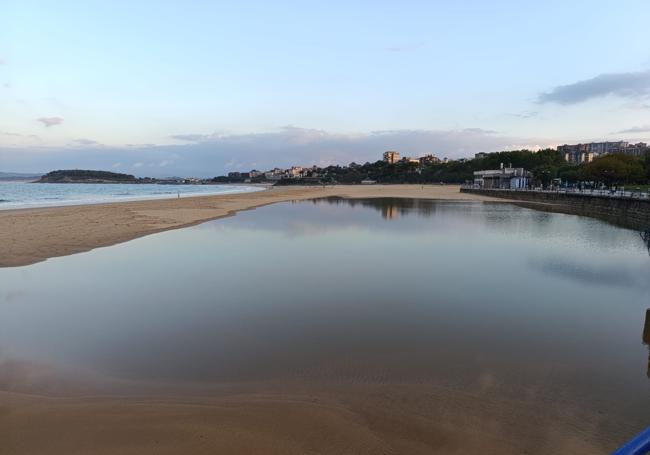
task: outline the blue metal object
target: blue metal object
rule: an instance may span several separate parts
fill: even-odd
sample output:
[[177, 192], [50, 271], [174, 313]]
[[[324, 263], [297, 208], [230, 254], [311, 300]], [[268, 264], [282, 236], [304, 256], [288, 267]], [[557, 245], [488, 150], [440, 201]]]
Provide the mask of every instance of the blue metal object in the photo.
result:
[[650, 427], [649, 427], [623, 446], [611, 454], [613, 455], [647, 455], [650, 451]]

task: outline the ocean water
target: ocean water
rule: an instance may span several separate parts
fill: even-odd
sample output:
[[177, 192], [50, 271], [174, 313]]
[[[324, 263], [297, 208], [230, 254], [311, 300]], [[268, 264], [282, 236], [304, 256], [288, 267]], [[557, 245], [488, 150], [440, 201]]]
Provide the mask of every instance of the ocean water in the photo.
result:
[[188, 228], [153, 235], [122, 244], [22, 267], [0, 269], [0, 388], [39, 394], [51, 381], [50, 367], [91, 373], [95, 377], [116, 379], [121, 385], [137, 383], [141, 394], [154, 393], [162, 383], [193, 390], [200, 385], [282, 383], [289, 390], [309, 390], [313, 397], [329, 386], [384, 402], [388, 412], [399, 405], [410, 412], [397, 415], [400, 426], [408, 416], [471, 427], [520, 444], [519, 453], [575, 453], [556, 449], [564, 436], [594, 449], [587, 453], [606, 453], [650, 424], [650, 315], [650, 255], [638, 233], [589, 218], [532, 210], [505, 203], [455, 202], [396, 199], [352, 200], [329, 199], [276, 204]]
[[251, 186], [219, 185], [176, 185], [140, 184], [41, 184], [22, 182], [0, 182], [0, 210], [6, 209], [102, 203], [112, 202], [152, 199], [160, 199], [191, 196], [260, 191], [260, 187]]

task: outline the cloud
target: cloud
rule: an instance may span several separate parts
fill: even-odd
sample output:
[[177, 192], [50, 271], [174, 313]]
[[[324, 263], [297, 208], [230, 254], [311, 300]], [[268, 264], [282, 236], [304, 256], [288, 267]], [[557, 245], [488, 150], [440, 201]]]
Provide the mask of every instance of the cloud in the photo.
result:
[[6, 64], [6, 60], [5, 60], [2, 58], [0, 58], [0, 65], [2, 65]]
[[126, 146], [124, 147], [139, 148], [144, 148], [153, 147], [157, 147], [158, 145], [154, 143], [140, 143], [138, 144], [128, 143], [124, 145]]
[[539, 112], [537, 111], [522, 111], [524, 112], [515, 113], [511, 113], [505, 114], [512, 117], [527, 119], [532, 118], [538, 116]]
[[49, 127], [59, 125], [63, 123], [64, 119], [60, 117], [41, 117], [36, 119], [38, 121], [42, 123], [45, 127]]
[[616, 286], [630, 288], [648, 289], [648, 282], [640, 276], [632, 266], [624, 267], [605, 264], [592, 264], [571, 259], [548, 257], [550, 258], [530, 260], [529, 264], [532, 268], [552, 276], [557, 276], [569, 280], [592, 285]]
[[13, 137], [23, 137], [38, 138], [38, 136], [34, 135], [27, 135], [18, 133], [8, 132], [0, 132], [1, 135]]
[[474, 156], [474, 153], [523, 148], [536, 149], [554, 144], [559, 141], [509, 136], [492, 130], [480, 128], [465, 128], [445, 130], [387, 130], [368, 132], [341, 133], [291, 126], [286, 126], [273, 131], [242, 134], [208, 133], [192, 133], [173, 135], [182, 143], [170, 145], [134, 145], [121, 147], [72, 145], [64, 148], [24, 147], [20, 149], [0, 146], [0, 160], [4, 167], [28, 171], [61, 168], [80, 168], [109, 169], [118, 162], [121, 168], [137, 170], [143, 176], [160, 176], [177, 175], [206, 177], [220, 175], [230, 169], [248, 170], [254, 168], [263, 170], [294, 165], [322, 165], [373, 162], [379, 160], [385, 150], [397, 150], [408, 156], [419, 156], [429, 153], [442, 157], [457, 158]]
[[25, 134], [10, 132], [0, 131], [0, 147], [4, 146], [21, 147], [27, 147], [42, 143], [41, 142], [41, 138], [39, 136], [32, 134]]
[[489, 135], [498, 133], [498, 131], [494, 130], [490, 130], [479, 128], [466, 128], [461, 131], [468, 133], [472, 133]]
[[25, 296], [27, 295], [26, 291], [17, 289], [15, 290], [11, 290], [7, 292], [6, 292], [4, 300], [8, 303], [16, 303], [21, 301], [24, 300]]
[[648, 125], [631, 127], [631, 128], [621, 130], [611, 134], [627, 134], [642, 133], [646, 133], [650, 132], [650, 124]]
[[181, 141], [190, 142], [203, 142], [208, 140], [212, 138], [213, 136], [209, 134], [178, 134], [170, 136], [170, 138]]
[[72, 141], [74, 145], [83, 146], [102, 145], [98, 142], [93, 140], [81, 138], [82, 139], [76, 139]]
[[608, 96], [615, 96], [632, 99], [646, 99], [650, 94], [650, 71], [643, 72], [615, 73], [602, 74], [592, 78], [565, 85], [557, 86], [550, 91], [540, 94], [537, 100], [540, 103], [555, 103], [563, 105], [568, 105], [580, 103], [588, 100]]

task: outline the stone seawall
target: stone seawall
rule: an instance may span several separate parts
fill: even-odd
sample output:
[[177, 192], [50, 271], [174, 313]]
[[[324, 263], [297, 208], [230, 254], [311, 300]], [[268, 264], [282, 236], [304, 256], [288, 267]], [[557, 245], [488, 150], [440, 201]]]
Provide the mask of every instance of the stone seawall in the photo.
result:
[[650, 200], [645, 198], [614, 197], [575, 193], [560, 193], [525, 191], [490, 190], [462, 188], [461, 192], [477, 194], [498, 198], [502, 198], [534, 204], [523, 204], [535, 209], [587, 216], [602, 219], [618, 225], [638, 230], [650, 229]]

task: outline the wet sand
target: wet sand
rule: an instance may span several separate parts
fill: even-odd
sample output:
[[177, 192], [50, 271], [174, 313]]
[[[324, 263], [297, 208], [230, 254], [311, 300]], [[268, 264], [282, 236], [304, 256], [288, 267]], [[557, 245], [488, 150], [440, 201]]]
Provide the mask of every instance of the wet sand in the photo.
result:
[[74, 206], [10, 210], [0, 211], [0, 267], [22, 266], [42, 261], [52, 257], [63, 256], [123, 242], [157, 232], [184, 227], [230, 215], [239, 211], [279, 202], [333, 196], [349, 198], [388, 197], [423, 198], [463, 200], [487, 200], [504, 201], [460, 192], [457, 185], [378, 185], [356, 186], [307, 187], [278, 187], [265, 191], [226, 195], [190, 197], [186, 198]]
[[497, 454], [545, 454], [549, 453], [606, 454], [614, 448], [611, 443], [598, 439], [599, 419], [563, 403], [519, 401], [488, 394], [481, 390], [470, 392], [432, 385], [368, 384], [326, 385], [287, 383], [282, 385], [248, 384], [206, 392], [205, 396], [175, 395], [113, 397], [109, 396], [53, 397], [0, 392], [0, 452], [6, 455], [36, 453], [61, 454], [108, 453], [113, 454], [175, 454], [179, 453], [276, 454], [435, 454], [466, 453]]

